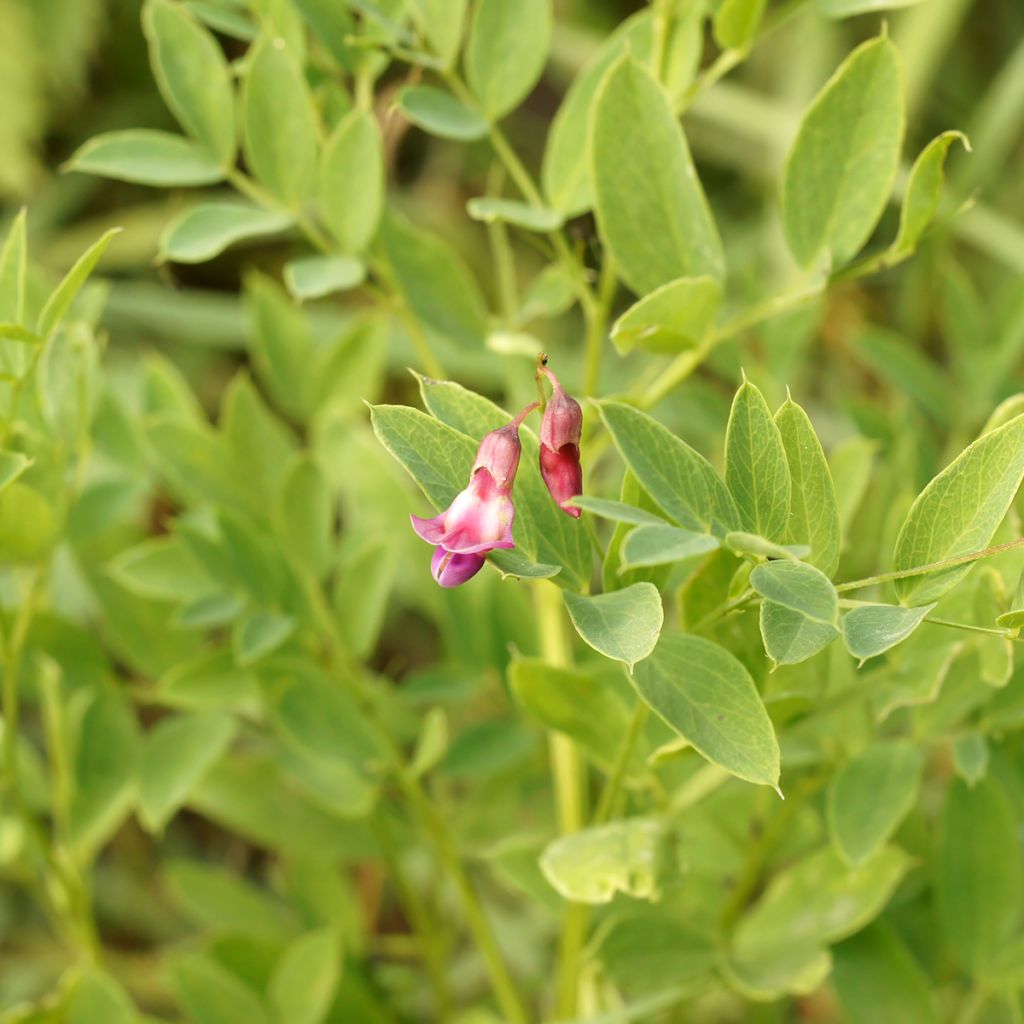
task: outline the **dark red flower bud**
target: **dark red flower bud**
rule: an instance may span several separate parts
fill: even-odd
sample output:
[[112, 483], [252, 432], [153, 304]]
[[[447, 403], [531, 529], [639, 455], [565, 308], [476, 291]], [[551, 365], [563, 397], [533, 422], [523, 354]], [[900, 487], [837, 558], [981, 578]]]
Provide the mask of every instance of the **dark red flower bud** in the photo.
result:
[[542, 371], [552, 384], [553, 394], [545, 409], [540, 430], [540, 470], [545, 483], [555, 502], [568, 514], [576, 518], [580, 518], [581, 510], [570, 505], [572, 498], [582, 493], [582, 472], [579, 447], [582, 425], [582, 410], [578, 402], [565, 393], [554, 373], [543, 366]]

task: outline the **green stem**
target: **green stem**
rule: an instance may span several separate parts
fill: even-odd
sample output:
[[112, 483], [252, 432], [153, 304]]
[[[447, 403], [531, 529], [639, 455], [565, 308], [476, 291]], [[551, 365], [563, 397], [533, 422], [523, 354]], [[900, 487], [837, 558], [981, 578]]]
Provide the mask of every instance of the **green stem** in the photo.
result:
[[20, 708], [18, 681], [26, 639], [35, 613], [35, 607], [43, 577], [43, 569], [36, 567], [31, 572], [26, 592], [17, 612], [3, 651], [3, 666], [4, 676], [2, 700], [4, 724], [4, 757], [5, 781], [15, 808], [23, 808], [18, 775], [17, 745], [19, 730]]
[[998, 545], [931, 563], [902, 570], [892, 571], [836, 585], [836, 591], [841, 592], [870, 587], [875, 585], [967, 564], [989, 557], [995, 556], [1024, 546], [1024, 537]]
[[598, 391], [602, 358], [607, 332], [609, 312], [614, 295], [616, 283], [614, 268], [610, 255], [606, 254], [602, 263], [595, 301], [584, 306], [586, 329], [585, 354], [585, 367], [583, 387], [583, 395], [589, 397], [595, 395]]
[[[552, 731], [549, 735], [551, 770], [560, 834], [565, 835], [579, 831], [584, 825], [586, 785], [582, 759], [576, 745], [568, 736]], [[558, 1016], [568, 1018], [576, 1015], [580, 958], [585, 944], [589, 917], [586, 905], [569, 902], [564, 911], [559, 947], [559, 960], [556, 985], [556, 1011]], [[559, 588], [547, 581], [538, 581], [534, 588], [539, 643], [542, 657], [551, 665], [564, 668], [572, 664], [571, 648]]]
[[698, 621], [689, 631], [693, 633], [700, 633], [715, 624], [731, 612], [741, 608], [757, 597], [753, 591], [748, 591], [736, 598], [726, 602], [714, 609]]
[[647, 716], [648, 706], [642, 701], [638, 699], [625, 734], [617, 752], [615, 761], [602, 793], [591, 822], [592, 826], [603, 824], [610, 820], [614, 814], [625, 779], [629, 762]]

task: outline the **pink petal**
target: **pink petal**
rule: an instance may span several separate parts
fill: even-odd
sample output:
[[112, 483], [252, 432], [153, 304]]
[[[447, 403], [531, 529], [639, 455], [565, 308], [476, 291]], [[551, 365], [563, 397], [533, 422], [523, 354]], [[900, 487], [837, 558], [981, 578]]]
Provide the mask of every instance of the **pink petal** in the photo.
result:
[[439, 544], [445, 532], [444, 521], [446, 512], [431, 519], [426, 519], [413, 515], [409, 515], [414, 530], [422, 539], [432, 544]]
[[450, 588], [458, 586], [466, 582], [476, 574], [483, 567], [485, 560], [483, 555], [475, 554], [461, 554], [448, 551], [439, 545], [434, 552], [431, 563], [432, 576], [441, 587]]

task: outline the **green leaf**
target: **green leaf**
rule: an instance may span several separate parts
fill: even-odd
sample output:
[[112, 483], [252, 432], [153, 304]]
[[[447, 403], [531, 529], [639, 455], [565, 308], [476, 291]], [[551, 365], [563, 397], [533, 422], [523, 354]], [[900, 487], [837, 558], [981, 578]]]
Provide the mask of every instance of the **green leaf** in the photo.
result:
[[792, 486], [786, 539], [792, 542], [810, 544], [810, 554], [807, 560], [828, 576], [832, 576], [838, 566], [841, 540], [836, 491], [825, 456], [813, 427], [804, 410], [790, 398], [777, 411], [774, 418], [785, 450]]
[[316, 462], [304, 455], [292, 464], [283, 480], [277, 513], [278, 531], [282, 539], [284, 549], [301, 569], [315, 579], [322, 579], [333, 567], [335, 505], [328, 483]]
[[745, 557], [760, 561], [767, 559], [775, 559], [798, 560], [810, 554], [809, 545], [784, 545], [769, 541], [758, 535], [742, 531], [731, 531], [724, 537], [724, 545], [730, 550]]
[[14, 481], [0, 492], [0, 565], [11, 565], [41, 563], [48, 557], [59, 538], [59, 528], [50, 502], [29, 485]]
[[185, 137], [157, 130], [133, 129], [108, 133], [92, 138], [75, 152], [64, 169], [135, 183], [164, 187], [206, 185], [223, 180], [224, 170], [208, 150]]
[[828, 790], [827, 810], [830, 833], [837, 850], [847, 864], [855, 868], [869, 860], [888, 840], [915, 802], [920, 785], [922, 765], [922, 753], [906, 742], [882, 742], [873, 744], [860, 754], [844, 764], [833, 779]]
[[954, 765], [957, 775], [972, 788], [986, 776], [990, 758], [988, 746], [985, 736], [979, 732], [969, 732], [955, 739], [953, 745]]
[[297, 207], [313, 193], [317, 155], [317, 129], [312, 102], [302, 71], [279, 39], [263, 39], [248, 57], [242, 92], [243, 146], [246, 162], [252, 173], [276, 198], [289, 207]]
[[725, 481], [737, 507], [743, 529], [774, 541], [784, 541], [787, 537], [792, 486], [786, 452], [781, 434], [759, 389], [745, 379], [734, 398], [727, 428], [725, 446]]
[[722, 49], [731, 49], [742, 50], [749, 46], [755, 38], [760, 25], [766, 4], [766, 0], [725, 0], [714, 14], [713, 29], [715, 40]]
[[180, 540], [169, 535], [146, 540], [122, 552], [109, 563], [108, 572], [120, 585], [134, 594], [159, 600], [189, 600], [208, 593], [214, 588], [214, 580]]
[[15, 481], [33, 464], [33, 460], [19, 452], [0, 451], [0, 495], [11, 484]]
[[877, 445], [876, 441], [855, 435], [838, 446], [832, 451], [830, 466], [835, 485], [841, 537], [848, 532], [869, 484]]
[[934, 608], [935, 604], [912, 608], [880, 604], [873, 604], [858, 607], [851, 610], [842, 617], [841, 626], [845, 644], [851, 655], [862, 660], [881, 654], [905, 640]]
[[165, 101], [183, 128], [209, 151], [221, 167], [226, 169], [233, 164], [236, 150], [236, 134], [234, 113], [235, 99], [226, 60], [214, 37], [191, 17], [182, 5], [165, 0], [152, 0], [143, 11], [143, 25], [148, 42], [154, 76]]
[[293, 225], [292, 217], [284, 212], [267, 210], [239, 201], [201, 203], [183, 212], [168, 224], [160, 239], [159, 258], [180, 263], [200, 263], [214, 258], [236, 242], [278, 233]]
[[1022, 882], [1020, 851], [1015, 817], [1003, 793], [995, 782], [985, 778], [971, 787], [959, 780], [954, 780], [949, 789], [941, 822], [936, 883], [939, 916], [949, 948], [962, 966], [976, 974], [984, 974], [1019, 925]]
[[12, 323], [0, 323], [0, 340], [7, 341], [38, 348], [42, 346], [43, 340], [38, 334], [18, 324]]
[[831, 979], [846, 1019], [852, 1024], [876, 1024], [880, 1021], [898, 1021], [902, 1024], [939, 1024], [929, 978], [892, 928], [881, 919], [832, 949], [834, 963]]
[[419, 12], [419, 19], [429, 43], [448, 68], [454, 63], [461, 43], [468, 0], [411, 0], [413, 9]]
[[564, 591], [564, 600], [574, 626], [586, 643], [605, 656], [626, 663], [630, 669], [649, 655], [654, 648], [663, 624], [664, 615], [660, 596], [656, 587], [649, 583], [641, 582], [614, 592], [591, 597]]
[[94, 698], [85, 710], [79, 726], [73, 770], [74, 785], [69, 814], [69, 830], [73, 846], [83, 861], [87, 861], [93, 852], [101, 847], [120, 826], [129, 811], [134, 789], [139, 747], [136, 719], [129, 705], [115, 693], [101, 693]]
[[296, 627], [295, 619], [287, 615], [262, 609], [257, 609], [247, 612], [235, 622], [232, 632], [232, 646], [239, 666], [251, 665], [277, 648], [293, 633]]
[[761, 897], [739, 922], [734, 935], [733, 952], [739, 962], [775, 955], [784, 950], [790, 954], [800, 951], [812, 952], [857, 932], [880, 913], [908, 868], [911, 860], [902, 850], [892, 847], [882, 849], [857, 869], [849, 869], [830, 848], [826, 847], [806, 857], [774, 877]]
[[394, 277], [396, 286], [412, 313], [421, 324], [430, 338], [451, 342], [471, 350], [482, 349], [488, 330], [488, 311], [478, 285], [461, 258], [441, 239], [389, 213], [382, 223], [379, 239], [385, 258]]
[[351, 290], [363, 283], [366, 277], [366, 267], [359, 259], [347, 256], [316, 255], [293, 260], [285, 265], [283, 274], [285, 283], [291, 295], [299, 301], [321, 298], [336, 292]]
[[885, 35], [862, 44], [843, 62], [806, 111], [785, 167], [782, 194], [783, 225], [791, 250], [802, 265], [809, 265], [823, 250], [831, 255], [833, 266], [840, 266], [856, 255], [870, 235], [886, 205], [897, 170], [904, 129], [904, 109], [902, 71], [898, 51]]
[[551, 0], [521, 0], [512, 6], [504, 0], [478, 0], [471, 23], [465, 58], [467, 81], [486, 115], [493, 120], [499, 119], [518, 106], [538, 81], [546, 62], [552, 27]]
[[447, 716], [442, 708], [434, 707], [428, 711], [423, 721], [414, 752], [409, 762], [409, 772], [414, 778], [419, 778], [431, 771], [443, 761], [449, 749], [449, 733]]
[[651, 417], [630, 406], [603, 400], [599, 405], [602, 418], [622, 456], [642, 487], [676, 523], [688, 529], [699, 530], [722, 536], [739, 525], [739, 514], [730, 494], [712, 466], [705, 458]]
[[383, 206], [385, 183], [383, 147], [378, 123], [371, 112], [354, 111], [339, 123], [324, 147], [318, 178], [318, 200], [328, 228], [346, 252], [361, 253], [369, 246], [377, 232]]
[[75, 298], [95, 267], [112, 238], [120, 232], [121, 228], [114, 228], [105, 232], [74, 264], [48, 298], [39, 316], [37, 324], [37, 332], [43, 339], [48, 339], [66, 314]]
[[488, 122], [479, 112], [446, 91], [430, 85], [414, 85], [405, 87], [398, 94], [396, 104], [410, 122], [432, 135], [442, 138], [466, 142], [483, 138], [489, 130]]
[[110, 976], [88, 967], [75, 983], [67, 1008], [67, 1016], [61, 1019], [67, 1024], [136, 1024], [138, 1018], [130, 999], [122, 989]]
[[944, 181], [944, 164], [950, 147], [954, 141], [960, 141], [969, 152], [970, 145], [966, 135], [959, 131], [952, 130], [944, 132], [930, 142], [917, 157], [911, 170], [901, 209], [900, 222], [897, 236], [891, 248], [895, 253], [908, 255], [914, 251], [922, 235], [933, 219], [938, 209]]
[[624, 281], [640, 297], [678, 278], [708, 276], [720, 280], [725, 272], [721, 243], [680, 126], [661, 87], [641, 65], [626, 55], [607, 72], [595, 97], [590, 144], [591, 169], [599, 231]]
[[627, 535], [621, 547], [622, 569], [666, 564], [701, 556], [720, 547], [718, 539], [704, 533], [699, 533], [663, 524], [646, 524], [638, 526]]
[[[176, 665], [158, 680], [155, 695], [163, 705], [189, 710], [209, 710], [249, 708], [258, 706], [260, 694], [255, 676], [235, 666], [229, 652], [221, 650], [203, 651], [200, 655]], [[239, 613], [236, 606], [226, 621], [230, 621]]]
[[650, 657], [638, 666], [633, 683], [641, 697], [667, 724], [687, 741], [704, 757], [742, 779], [778, 788], [780, 754], [773, 727], [749, 672], [733, 655], [713, 642], [697, 636], [684, 634], [664, 634]]
[[761, 606], [759, 617], [759, 626], [766, 653], [778, 665], [798, 664], [808, 659], [823, 649], [839, 635], [839, 629], [830, 623], [810, 618], [800, 611], [766, 599]]
[[142, 754], [139, 777], [140, 819], [150, 832], [159, 832], [187, 800], [192, 788], [228, 748], [236, 731], [236, 722], [225, 715], [214, 712], [175, 716], [162, 719], [148, 736]]
[[26, 221], [28, 217], [24, 208], [16, 215], [0, 251], [0, 321], [22, 323], [24, 318], [24, 306], [27, 259]]
[[173, 969], [173, 983], [182, 1005], [197, 1024], [270, 1024], [270, 1019], [256, 993], [233, 974], [212, 960], [198, 953], [180, 959]]
[[584, 829], [556, 840], [547, 846], [541, 857], [540, 864], [546, 879], [566, 900], [586, 904], [602, 904], [610, 902], [617, 893], [621, 892], [638, 899], [655, 899], [657, 895], [656, 865], [663, 832], [661, 822], [643, 818], [627, 818], [605, 825]]
[[341, 968], [341, 951], [337, 936], [331, 928], [325, 928], [302, 935], [289, 946], [275, 966], [268, 988], [270, 1002], [276, 1009], [280, 1020], [295, 1024], [321, 1024], [328, 1012], [339, 980]]
[[384, 619], [397, 567], [397, 550], [391, 539], [371, 539], [349, 554], [342, 562], [332, 597], [337, 622], [349, 648], [356, 656], [364, 658], [370, 654], [376, 645]]
[[503, 222], [531, 231], [541, 233], [552, 231], [561, 226], [563, 219], [561, 214], [549, 208], [533, 206], [526, 203], [514, 200], [486, 197], [473, 197], [467, 204], [467, 211], [472, 219], [486, 223]]
[[663, 519], [641, 508], [619, 501], [584, 495], [580, 495], [574, 500], [573, 505], [600, 517], [614, 521], [639, 525], [667, 525]]
[[718, 281], [708, 276], [681, 278], [663, 285], [641, 299], [618, 318], [611, 328], [611, 339], [620, 353], [624, 354], [636, 348], [658, 354], [671, 354], [692, 348], [702, 340], [710, 329], [722, 299], [722, 287]]
[[838, 596], [833, 585], [823, 573], [808, 564], [794, 561], [780, 560], [755, 566], [750, 576], [750, 586], [766, 600], [798, 612], [816, 622], [834, 625], [838, 623]]
[[[983, 549], [987, 546], [1005, 514], [1024, 477], [1024, 419], [1022, 415], [974, 442], [928, 484], [912, 505], [897, 538], [893, 558], [893, 570], [901, 571]], [[935, 601], [958, 583], [972, 568], [971, 563], [898, 580], [894, 583], [901, 604], [917, 606]]]
[[1020, 630], [1024, 625], [1024, 570], [1022, 570], [1016, 586], [1009, 610], [997, 616], [996, 623], [1000, 628]]
[[609, 685], [607, 677], [574, 669], [557, 667], [534, 658], [515, 658], [509, 666], [508, 675], [510, 689], [521, 707], [545, 726], [569, 736], [588, 752], [599, 765], [608, 771], [614, 763], [621, 741], [629, 726], [629, 710], [616, 689]]
[[903, 8], [915, 5], [923, 0], [817, 0], [817, 6], [820, 13], [826, 17], [837, 18], [851, 17], [856, 15]]

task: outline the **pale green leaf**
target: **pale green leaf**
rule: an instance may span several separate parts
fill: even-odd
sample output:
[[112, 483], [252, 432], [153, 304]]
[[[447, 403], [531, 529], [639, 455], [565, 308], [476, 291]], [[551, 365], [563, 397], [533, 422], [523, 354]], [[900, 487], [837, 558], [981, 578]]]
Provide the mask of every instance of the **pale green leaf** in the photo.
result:
[[367, 273], [365, 265], [357, 258], [346, 256], [317, 255], [293, 260], [285, 265], [283, 274], [285, 283], [290, 293], [299, 301], [321, 298], [335, 292], [351, 290], [364, 282]]
[[411, 0], [412, 9], [417, 12], [428, 41], [446, 66], [451, 66], [456, 58], [462, 39], [468, 0]]
[[59, 539], [59, 527], [52, 505], [39, 491], [20, 481], [15, 481], [0, 491], [0, 565], [12, 565], [40, 563], [48, 557]]
[[162, 536], [148, 539], [119, 553], [108, 565], [108, 572], [117, 583], [134, 594], [155, 599], [181, 601], [194, 599], [213, 590], [214, 580], [180, 540], [171, 536]]
[[67, 1007], [67, 1016], [62, 1018], [64, 1024], [135, 1024], [139, 1019], [130, 999], [120, 986], [111, 977], [92, 968], [87, 968], [75, 983]]
[[641, 486], [670, 517], [684, 528], [711, 532], [720, 537], [739, 526], [739, 514], [725, 485], [707, 460], [651, 417], [630, 406], [604, 400], [599, 406], [602, 418], [616, 445]]
[[275, 966], [268, 987], [269, 1000], [276, 1009], [280, 1020], [293, 1024], [320, 1024], [325, 1019], [337, 986], [341, 970], [341, 949], [334, 929], [326, 928], [306, 933], [295, 940], [285, 951]]
[[[1002, 520], [1024, 476], [1024, 419], [1022, 415], [974, 442], [928, 484], [912, 505], [897, 538], [893, 558], [893, 570], [902, 571], [984, 549]], [[935, 601], [959, 582], [972, 569], [969, 564], [897, 580], [895, 586], [901, 603], [915, 606]]]
[[27, 233], [26, 228], [27, 214], [24, 208], [15, 216], [0, 252], [0, 321], [19, 323], [23, 323], [27, 259]]
[[258, 995], [234, 974], [211, 959], [199, 954], [192, 954], [180, 959], [173, 969], [173, 982], [180, 1001], [196, 1024], [270, 1024], [270, 1019]]
[[334, 586], [332, 600], [338, 626], [350, 650], [359, 657], [366, 657], [375, 647], [383, 624], [398, 562], [398, 552], [390, 538], [370, 540], [349, 552], [343, 561]]
[[489, 118], [499, 119], [516, 107], [537, 83], [546, 62], [552, 26], [551, 0], [519, 0], [514, 5], [502, 0], [478, 0], [471, 23], [465, 59], [468, 84]]
[[76, 151], [64, 169], [135, 183], [164, 187], [205, 185], [215, 183], [223, 179], [225, 172], [208, 149], [182, 136], [156, 130], [133, 129], [106, 133], [91, 139]]
[[574, 500], [573, 505], [600, 517], [614, 521], [639, 525], [667, 525], [664, 520], [644, 509], [618, 501], [585, 495], [580, 495]]
[[962, 966], [977, 974], [984, 973], [1019, 925], [1022, 882], [1020, 848], [1015, 817], [1001, 789], [990, 779], [979, 780], [972, 788], [958, 778], [952, 782], [947, 796], [941, 824], [936, 884], [939, 916], [949, 948]]
[[761, 561], [767, 559], [785, 559], [792, 560], [801, 559], [810, 554], [810, 547], [805, 544], [784, 545], [767, 540], [761, 536], [743, 531], [730, 531], [724, 538], [724, 545], [732, 551], [745, 557]]
[[836, 625], [838, 620], [838, 596], [834, 586], [822, 572], [805, 563], [787, 560], [778, 560], [755, 566], [750, 576], [750, 587], [767, 600], [798, 612], [817, 622]]
[[445, 758], [449, 744], [448, 720], [443, 708], [435, 707], [429, 710], [424, 718], [414, 751], [409, 763], [409, 773], [418, 779], [432, 770]]
[[643, 524], [638, 526], [626, 536], [620, 550], [622, 569], [666, 564], [701, 556], [720, 547], [718, 539], [705, 533], [698, 533], [665, 524]]
[[816, 0], [818, 9], [822, 15], [832, 18], [845, 18], [858, 15], [905, 8], [923, 2], [923, 0]]
[[267, 210], [239, 201], [201, 203], [185, 211], [170, 222], [160, 238], [160, 259], [183, 263], [201, 263], [213, 258], [237, 242], [279, 233], [292, 225], [292, 216], [280, 211]]
[[280, 613], [259, 609], [248, 612], [235, 621], [232, 632], [232, 644], [239, 666], [247, 666], [259, 660], [281, 645], [295, 631], [296, 623], [292, 617]]
[[301, 570], [316, 579], [322, 579], [332, 568], [334, 553], [334, 534], [335, 502], [326, 479], [318, 464], [309, 457], [301, 456], [291, 465], [282, 481], [277, 511], [277, 528], [284, 548]]
[[657, 895], [657, 859], [662, 836], [662, 823], [644, 818], [627, 818], [609, 824], [585, 829], [554, 841], [544, 850], [540, 863], [546, 879], [566, 899], [577, 903], [601, 904], [610, 902], [617, 893], [621, 892], [638, 899], [655, 899]]
[[222, 168], [229, 168], [233, 162], [236, 150], [235, 99], [227, 62], [214, 37], [191, 17], [182, 5], [165, 0], [152, 0], [143, 11], [143, 25], [149, 45], [150, 59], [156, 80], [165, 101], [183, 128], [212, 154]]
[[922, 765], [922, 754], [908, 742], [877, 742], [843, 765], [830, 784], [827, 797], [827, 813], [831, 837], [841, 857], [852, 867], [858, 867], [870, 859], [888, 840], [915, 802], [920, 784]]
[[113, 228], [104, 233], [74, 264], [48, 298], [39, 316], [37, 324], [37, 333], [44, 339], [49, 338], [68, 311], [75, 298], [97, 264], [112, 238], [120, 232], [121, 228]]
[[818, 438], [806, 412], [789, 398], [776, 413], [774, 418], [785, 450], [792, 484], [788, 524], [786, 539], [792, 542], [810, 544], [808, 561], [828, 576], [832, 576], [838, 566], [840, 550], [840, 526], [835, 485]]
[[139, 776], [139, 800], [141, 821], [150, 832], [159, 832], [187, 800], [192, 788], [228, 748], [237, 728], [235, 721], [224, 714], [209, 712], [163, 718], [147, 737], [142, 753]]
[[321, 159], [317, 187], [318, 200], [328, 228], [347, 253], [359, 253], [365, 250], [376, 235], [382, 211], [385, 185], [384, 157], [380, 129], [375, 117], [370, 112], [354, 111], [340, 122], [325, 145]]
[[637, 667], [634, 684], [642, 699], [704, 757], [735, 775], [750, 782], [777, 787], [781, 757], [773, 727], [749, 672], [733, 655], [713, 642], [697, 636], [673, 633], [662, 636], [652, 655]]
[[707, 276], [683, 278], [669, 282], [642, 298], [616, 320], [611, 329], [611, 338], [619, 352], [624, 354], [636, 348], [653, 353], [670, 354], [694, 347], [708, 333], [721, 301], [722, 289], [719, 281]]
[[766, 5], [766, 0], [725, 0], [714, 14], [713, 30], [716, 41], [722, 49], [734, 49], [741, 50], [749, 46], [756, 36]]
[[806, 111], [785, 167], [782, 193], [783, 223], [791, 250], [802, 265], [809, 265], [823, 250], [831, 256], [834, 267], [844, 264], [860, 250], [875, 226], [887, 202], [897, 171], [904, 129], [903, 79], [899, 54], [892, 42], [884, 35], [862, 44], [843, 62]]
[[743, 528], [768, 540], [781, 541], [786, 540], [792, 486], [786, 451], [781, 434], [759, 389], [745, 379], [734, 398], [726, 432], [725, 451], [725, 480], [737, 508]]
[[954, 766], [958, 776], [973, 788], [986, 774], [989, 766], [990, 754], [985, 735], [979, 732], [969, 732], [955, 739], [953, 744]]
[[944, 179], [944, 164], [950, 147], [954, 141], [959, 141], [970, 151], [969, 139], [961, 132], [952, 130], [944, 132], [928, 143], [916, 159], [912, 168], [901, 208], [900, 222], [897, 236], [891, 248], [895, 253], [908, 254], [914, 251], [922, 235], [934, 217], [939, 205]]
[[248, 58], [242, 91], [243, 147], [247, 164], [252, 173], [276, 198], [289, 207], [297, 207], [311, 195], [314, 187], [317, 153], [317, 128], [311, 98], [302, 72], [279, 38], [259, 42]]
[[841, 627], [847, 649], [855, 657], [863, 660], [881, 654], [905, 640], [934, 608], [934, 604], [913, 608], [880, 604], [873, 604], [854, 608], [842, 616]]
[[869, 484], [877, 446], [874, 440], [854, 435], [839, 445], [832, 451], [829, 463], [835, 486], [841, 537], [848, 532]]
[[32, 460], [21, 452], [5, 451], [0, 451], [0, 494], [7, 487], [21, 476], [32, 464]]
[[766, 652], [773, 661], [781, 665], [797, 664], [808, 659], [823, 649], [839, 635], [839, 629], [831, 623], [810, 618], [802, 612], [769, 600], [763, 600], [759, 615], [759, 627]]
[[640, 297], [677, 278], [707, 276], [721, 280], [725, 270], [720, 239], [679, 124], [661, 87], [641, 65], [626, 55], [607, 72], [596, 95], [591, 128], [590, 158], [599, 231], [624, 281]]
[[658, 640], [664, 618], [661, 599], [656, 587], [649, 583], [641, 582], [614, 592], [591, 597], [564, 591], [564, 600], [574, 626], [586, 643], [605, 656], [626, 663], [630, 670], [650, 654]]
[[437, 87], [428, 85], [415, 85], [402, 88], [396, 100], [396, 104], [410, 122], [432, 135], [442, 138], [465, 142], [483, 138], [489, 130], [487, 121], [479, 112], [451, 94]]
[[561, 226], [563, 219], [561, 214], [549, 208], [534, 206], [515, 200], [486, 197], [474, 197], [467, 204], [467, 211], [472, 219], [486, 223], [503, 222], [531, 231], [541, 233], [553, 231]]

